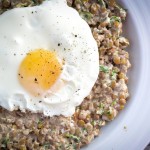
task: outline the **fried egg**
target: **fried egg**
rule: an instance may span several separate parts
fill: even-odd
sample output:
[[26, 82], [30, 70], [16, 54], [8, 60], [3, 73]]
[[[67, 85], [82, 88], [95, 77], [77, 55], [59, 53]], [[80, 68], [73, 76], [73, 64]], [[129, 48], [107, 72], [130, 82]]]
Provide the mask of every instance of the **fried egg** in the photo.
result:
[[99, 57], [97, 44], [93, 37], [89, 26], [79, 15], [77, 11], [67, 5], [66, 0], [49, 0], [38, 6], [22, 8], [16, 8], [3, 13], [0, 17], [0, 105], [10, 111], [17, 110], [19, 109], [24, 112], [28, 110], [34, 113], [40, 112], [47, 116], [61, 115], [70, 116], [75, 112], [75, 107], [79, 105], [90, 92], [97, 79], [99, 71]]

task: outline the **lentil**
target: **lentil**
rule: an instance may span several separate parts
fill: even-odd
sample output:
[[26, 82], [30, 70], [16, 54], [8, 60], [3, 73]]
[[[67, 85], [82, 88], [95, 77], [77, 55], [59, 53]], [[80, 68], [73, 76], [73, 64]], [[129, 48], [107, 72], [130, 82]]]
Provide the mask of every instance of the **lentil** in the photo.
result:
[[[90, 143], [94, 138], [99, 135], [101, 127], [107, 124], [107, 123], [115, 118], [120, 110], [124, 109], [127, 99], [129, 95], [127, 86], [126, 84], [128, 80], [127, 76], [126, 76], [128, 68], [131, 66], [129, 60], [129, 54], [124, 49], [129, 45], [129, 41], [121, 35], [122, 31], [122, 20], [125, 20], [126, 16], [126, 11], [117, 4], [116, 4], [115, 0], [84, 0], [86, 1], [78, 0], [68, 0], [69, 6], [74, 7], [80, 14], [82, 18], [86, 20], [90, 27], [98, 46], [100, 59], [100, 71], [99, 76], [91, 92], [88, 97], [86, 97], [80, 106], [76, 108], [75, 114], [71, 117], [58, 116], [50, 117], [46, 117], [39, 113], [35, 114], [28, 111], [24, 112], [16, 111], [10, 112], [0, 107], [0, 149], [11, 149], [9, 150], [17, 149], [24, 150], [28, 149], [51, 150], [63, 150], [61, 149], [70, 150], [79, 150], [83, 146]], [[18, 7], [23, 7], [39, 5], [43, 0], [2, 0], [0, 3], [0, 14], [10, 9]]]

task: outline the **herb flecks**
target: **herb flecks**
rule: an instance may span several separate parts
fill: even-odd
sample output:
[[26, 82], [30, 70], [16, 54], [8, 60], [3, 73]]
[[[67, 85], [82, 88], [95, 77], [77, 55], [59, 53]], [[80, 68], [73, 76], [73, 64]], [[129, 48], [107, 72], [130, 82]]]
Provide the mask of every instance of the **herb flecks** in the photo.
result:
[[88, 20], [87, 21], [91, 19], [93, 15], [91, 15], [93, 14], [87, 11], [82, 11], [81, 13], [80, 11], [80, 15], [84, 20]]
[[106, 5], [104, 1], [102, 0], [98, 0], [99, 4], [104, 7], [106, 7]]
[[115, 22], [113, 21], [121, 22], [121, 18], [117, 16], [113, 16], [110, 18], [110, 22]]
[[116, 79], [117, 75], [117, 74], [116, 70], [112, 70], [111, 75], [111, 76], [112, 79]]
[[101, 65], [100, 64], [100, 68], [99, 68], [101, 72], [108, 73], [109, 72], [109, 68], [107, 66]]
[[79, 137], [72, 134], [67, 134], [66, 137], [72, 139], [76, 141], [79, 141], [81, 139]]
[[43, 146], [45, 150], [50, 148], [50, 143], [45, 143]]
[[7, 147], [7, 145], [10, 141], [9, 137], [6, 137], [2, 139], [2, 147], [5, 148]]

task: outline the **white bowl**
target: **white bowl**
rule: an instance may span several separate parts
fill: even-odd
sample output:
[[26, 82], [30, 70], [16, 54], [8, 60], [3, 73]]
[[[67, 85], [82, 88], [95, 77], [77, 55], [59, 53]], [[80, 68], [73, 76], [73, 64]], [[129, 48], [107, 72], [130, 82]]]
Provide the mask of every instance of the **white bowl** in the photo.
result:
[[[130, 60], [132, 64], [132, 67], [129, 72], [129, 87], [130, 97], [128, 102], [125, 108], [118, 116], [115, 120], [111, 122], [107, 125], [101, 130], [101, 135], [97, 138], [90, 144], [82, 150], [143, 150], [150, 140], [150, 0], [118, 0], [118, 2], [122, 4], [123, 7], [127, 9], [128, 14], [127, 19], [124, 25], [124, 34], [130, 41], [131, 45], [128, 49], [130, 56]], [[126, 129], [123, 128], [126, 127]]]

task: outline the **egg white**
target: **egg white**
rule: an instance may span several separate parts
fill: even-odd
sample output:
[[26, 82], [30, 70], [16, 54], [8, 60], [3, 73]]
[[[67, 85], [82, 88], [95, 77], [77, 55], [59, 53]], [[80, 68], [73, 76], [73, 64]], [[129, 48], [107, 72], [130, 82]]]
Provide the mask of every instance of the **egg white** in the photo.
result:
[[[0, 16], [0, 105], [5, 108], [11, 111], [19, 108], [22, 111], [29, 110], [33, 112], [41, 112], [48, 116], [59, 115], [71, 116], [75, 111], [75, 107], [80, 104], [83, 100], [90, 92], [98, 76], [99, 70], [99, 56], [96, 42], [93, 37], [89, 26], [79, 15], [77, 11], [67, 6], [66, 1], [62, 0], [52, 0], [44, 2], [41, 6], [22, 8], [17, 8], [6, 12]], [[65, 64], [63, 67], [63, 72], [55, 84], [48, 91], [44, 93], [42, 97], [35, 97], [29, 94], [20, 84], [18, 80], [18, 69], [22, 61], [29, 51], [41, 48], [52, 51], [56, 51], [58, 59], [65, 60]]]

